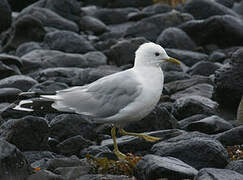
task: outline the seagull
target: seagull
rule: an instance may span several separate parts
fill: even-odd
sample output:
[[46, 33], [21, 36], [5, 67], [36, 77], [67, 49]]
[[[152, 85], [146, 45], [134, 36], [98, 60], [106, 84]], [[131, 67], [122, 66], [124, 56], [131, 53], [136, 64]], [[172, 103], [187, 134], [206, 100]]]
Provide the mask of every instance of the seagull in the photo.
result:
[[85, 115], [90, 117], [97, 123], [112, 125], [111, 131], [114, 147], [114, 152], [119, 159], [125, 159], [127, 156], [119, 151], [116, 139], [116, 128], [118, 128], [121, 135], [137, 136], [152, 143], [161, 139], [140, 133], [133, 133], [124, 131], [124, 126], [131, 122], [138, 121], [142, 119], [151, 112], [159, 101], [161, 96], [164, 82], [164, 76], [161, 68], [161, 64], [167, 61], [180, 65], [180, 61], [168, 56], [165, 50], [160, 45], [150, 42], [139, 46], [135, 53], [135, 58], [134, 65], [132, 68], [100, 78], [92, 83], [82, 86], [78, 86], [57, 91], [50, 94], [40, 94], [33, 92], [25, 92], [20, 95], [38, 95], [38, 98], [19, 101], [17, 105], [12, 109], [26, 111], [44, 110], [49, 106], [57, 111], [62, 112], [75, 113]]

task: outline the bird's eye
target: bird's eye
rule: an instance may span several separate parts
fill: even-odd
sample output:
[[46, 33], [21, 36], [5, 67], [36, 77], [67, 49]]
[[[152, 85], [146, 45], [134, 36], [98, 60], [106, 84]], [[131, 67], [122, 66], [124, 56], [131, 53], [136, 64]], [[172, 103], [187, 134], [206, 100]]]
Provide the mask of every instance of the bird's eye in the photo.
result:
[[159, 56], [160, 54], [161, 53], [157, 52], [156, 51], [155, 56]]

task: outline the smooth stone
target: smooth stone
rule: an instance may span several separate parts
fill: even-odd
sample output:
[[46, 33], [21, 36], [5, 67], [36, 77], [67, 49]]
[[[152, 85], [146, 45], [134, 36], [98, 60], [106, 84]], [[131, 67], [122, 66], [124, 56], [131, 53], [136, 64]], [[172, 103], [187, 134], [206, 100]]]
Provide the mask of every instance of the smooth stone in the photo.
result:
[[30, 52], [37, 49], [42, 49], [41, 45], [39, 44], [41, 43], [35, 42], [25, 42], [27, 43], [22, 43], [21, 46], [20, 44], [16, 50], [16, 55], [20, 57], [21, 57]]
[[1, 0], [0, 5], [0, 33], [8, 29], [11, 25], [12, 20], [11, 16], [11, 12], [12, 14], [11, 8], [7, 0]]
[[190, 75], [185, 73], [185, 72], [174, 71], [170, 71], [168, 72], [164, 72], [164, 83], [168, 83], [173, 81], [182, 80], [190, 79], [191, 76]]
[[207, 117], [208, 117], [207, 115], [203, 114], [197, 114], [192, 116], [191, 116], [183, 119], [178, 122], [180, 129], [187, 130], [187, 126], [194, 122], [198, 121]]
[[83, 166], [69, 167], [60, 167], [55, 169], [54, 171], [55, 173], [60, 175], [66, 179], [69, 180], [73, 180], [83, 176], [84, 175], [89, 174], [90, 170], [91, 172], [91, 168], [88, 164], [87, 166]]
[[224, 168], [227, 169], [228, 169], [239, 173], [243, 175], [243, 160], [241, 159], [237, 160], [236, 160], [229, 162], [229, 164]]
[[63, 177], [52, 172], [47, 170], [41, 170], [39, 171], [34, 174], [30, 175], [27, 179], [28, 180], [55, 180], [53, 179], [58, 180], [65, 180], [64, 177]]
[[15, 100], [19, 97], [18, 96], [22, 91], [20, 89], [14, 88], [0, 88], [0, 102], [12, 102], [17, 101]]
[[201, 61], [195, 64], [190, 68], [188, 69], [187, 73], [191, 75], [196, 75], [209, 76], [215, 73], [216, 70], [220, 68], [220, 66], [216, 64], [211, 62]]
[[58, 157], [61, 156], [56, 154], [56, 153], [48, 151], [24, 151], [23, 153], [26, 158], [30, 164], [40, 160], [44, 158], [49, 159], [53, 159]]
[[112, 175], [106, 174], [108, 175], [96, 174], [87, 174], [89, 175], [84, 175], [76, 179], [77, 180], [112, 180], [110, 179], [115, 180], [132, 180], [134, 179], [127, 176], [121, 175]]

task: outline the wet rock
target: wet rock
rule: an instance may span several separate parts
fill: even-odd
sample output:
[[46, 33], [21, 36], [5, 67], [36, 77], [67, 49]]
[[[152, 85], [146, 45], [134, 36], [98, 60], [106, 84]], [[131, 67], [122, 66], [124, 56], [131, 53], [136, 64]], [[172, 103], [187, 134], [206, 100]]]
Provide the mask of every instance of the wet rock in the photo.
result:
[[181, 91], [185, 89], [189, 88], [198, 84], [205, 84], [203, 83], [209, 84], [213, 84], [211, 79], [209, 77], [199, 76], [192, 76], [192, 78], [184, 80], [179, 80], [168, 83], [165, 84], [165, 88], [167, 88], [171, 95], [172, 94], [176, 92]]
[[46, 92], [52, 92], [68, 88], [68, 86], [64, 83], [57, 82], [51, 81], [45, 81], [45, 82], [38, 84], [35, 85], [28, 91], [33, 92], [43, 93]]
[[23, 66], [22, 62], [20, 58], [16, 56], [5, 54], [0, 54], [0, 62], [1, 62], [13, 68], [14, 68], [15, 65], [17, 67], [20, 68]]
[[169, 129], [173, 129], [178, 127], [178, 123], [177, 121], [171, 113], [165, 108], [163, 104], [158, 104], [152, 112], [140, 121], [130, 123], [127, 127], [126, 125], [126, 130], [129, 132], [148, 132], [152, 131]]
[[31, 116], [26, 116], [26, 117], [19, 119], [13, 119], [9, 120], [1, 125], [0, 128], [0, 137], [17, 146], [20, 150], [24, 151], [31, 150], [42, 150], [47, 148], [47, 143], [49, 134], [49, 130], [47, 122], [42, 118]]
[[160, 14], [159, 14], [146, 18], [138, 22], [134, 25], [128, 28], [125, 34], [125, 37], [144, 37], [149, 40], [152, 41], [156, 41], [157, 38], [162, 31], [167, 28], [177, 26], [183, 23], [192, 19], [193, 19], [191, 15], [177, 12], [178, 11], [174, 11], [166, 13]]
[[190, 75], [187, 74], [183, 72], [174, 71], [170, 71], [168, 72], [164, 72], [164, 83], [168, 83], [174, 81], [181, 80], [190, 79]]
[[162, 156], [172, 156], [197, 169], [200, 169], [206, 167], [224, 168], [228, 162], [228, 154], [225, 148], [218, 141], [213, 139], [206, 135], [196, 132], [191, 132], [193, 133], [188, 133], [166, 140], [160, 142], [154, 145], [151, 150], [155, 155]]
[[40, 69], [42, 69], [54, 67], [71, 67], [80, 68], [95, 67], [106, 64], [107, 60], [106, 56], [103, 53], [96, 51], [89, 52], [83, 55], [70, 53], [65, 53], [60, 51], [50, 50], [34, 50], [30, 52], [21, 57], [22, 61], [24, 65], [22, 69], [21, 70], [26, 73], [32, 71]]
[[117, 72], [121, 70], [117, 68], [112, 66], [104, 66], [106, 67], [90, 68], [83, 69], [79, 68], [49, 68], [39, 72], [35, 77], [38, 81], [43, 82], [49, 80], [65, 83], [69, 85], [70, 86], [75, 86], [84, 85], [92, 82], [100, 78]]
[[166, 4], [157, 3], [155, 4], [154, 4], [150, 6], [148, 6], [142, 9], [142, 12], [146, 13], [157, 14], [162, 13], [166, 13], [172, 10], [172, 7]]
[[19, 12], [26, 7], [36, 2], [37, 1], [39, 0], [24, 0], [20, 2], [21, 1], [15, 0], [7, 0], [9, 3], [11, 7], [12, 11], [17, 12]]
[[182, 97], [176, 100], [174, 104], [174, 110], [173, 114], [176, 118], [180, 120], [193, 115], [198, 114], [213, 115], [217, 113], [218, 104], [214, 101], [208, 98], [196, 95], [191, 95], [183, 97]]
[[85, 119], [80, 115], [72, 114], [63, 114], [57, 116], [51, 121], [50, 125], [50, 129], [51, 133], [50, 136], [55, 138], [59, 140], [60, 141], [62, 141], [68, 138], [78, 135], [82, 136], [87, 139], [95, 139], [96, 133], [95, 135], [94, 129], [94, 125], [89, 121]]
[[203, 83], [201, 84], [197, 84], [186, 89], [181, 91], [179, 91], [171, 96], [172, 99], [176, 100], [183, 97], [187, 96], [196, 95], [204, 97], [211, 99], [213, 94], [213, 86], [209, 84]]
[[0, 88], [0, 102], [12, 102], [16, 100], [19, 94], [19, 93], [23, 92], [22, 91], [16, 88]]
[[6, 180], [9, 179], [21, 180], [25, 180], [31, 172], [30, 167], [28, 162], [24, 156], [17, 147], [13, 145], [4, 140], [0, 139], [0, 179]]
[[175, 27], [171, 27], [164, 30], [158, 37], [156, 41], [156, 43], [160, 45], [165, 48], [183, 49], [188, 50], [192, 50], [196, 49], [196, 45], [186, 33], [180, 29]]
[[238, 173], [243, 174], [243, 161], [241, 158], [240, 160], [236, 160], [229, 162], [229, 164], [224, 168], [227, 169], [238, 172]]
[[88, 154], [94, 156], [95, 156], [100, 153], [104, 153], [111, 152], [109, 148], [106, 146], [102, 146], [92, 145], [88, 147], [81, 150], [80, 153], [80, 157], [83, 158]]
[[232, 8], [234, 4], [234, 0], [216, 0], [216, 2], [225, 6], [229, 8]]
[[93, 144], [92, 142], [83, 138], [82, 136], [78, 135], [70, 138], [68, 138], [58, 144], [57, 145], [56, 147], [58, 152], [67, 156], [74, 155], [79, 155], [80, 151], [81, 150], [90, 146]]
[[220, 133], [214, 136], [217, 140], [221, 142], [224, 146], [231, 146], [243, 144], [243, 141], [241, 137], [242, 137], [243, 133], [243, 126], [239, 126], [237, 127], [236, 127], [227, 131]]
[[56, 154], [56, 153], [48, 151], [26, 151], [22, 153], [24, 154], [24, 155], [30, 164], [36, 161], [38, 161], [44, 158], [49, 159], [53, 159], [59, 157], [57, 156], [61, 156]]
[[0, 3], [0, 13], [1, 11], [0, 18], [0, 33], [6, 30], [10, 27], [12, 21], [11, 14], [12, 12], [7, 0], [2, 0]]
[[[6, 51], [15, 50], [20, 44], [31, 41], [41, 42], [42, 41], [44, 37], [46, 32], [45, 31], [42, 24], [39, 20], [34, 17], [27, 15], [21, 17], [14, 22], [9, 30], [8, 29], [7, 35], [4, 36], [4, 39], [2, 44], [3, 46], [3, 50]], [[28, 36], [25, 35], [28, 34]]]
[[21, 12], [20, 16], [27, 15], [25, 14], [33, 16], [39, 20], [45, 27], [52, 27], [61, 30], [65, 30], [69, 31], [78, 32], [79, 30], [79, 28], [77, 24], [70, 20], [64, 18], [53, 11], [50, 10], [50, 9], [38, 7], [31, 7], [33, 8], [28, 8]]
[[208, 18], [212, 16], [219, 15], [225, 15], [238, 16], [235, 12], [225, 6], [215, 2], [216, 1], [204, 0], [191, 0], [186, 3], [183, 9], [183, 11], [191, 14], [196, 18], [194, 19], [204, 19]]
[[24, 43], [18, 46], [18, 48], [16, 50], [16, 55], [20, 57], [36, 49], [42, 49], [41, 45], [39, 44], [41, 43], [33, 42], [27, 42], [25, 43]]
[[73, 180], [77, 178], [82, 177], [84, 175], [90, 174], [89, 173], [91, 168], [89, 167], [91, 166], [79, 166], [75, 167], [60, 167], [54, 170], [56, 171], [53, 171], [57, 174], [61, 175], [62, 176], [66, 179], [70, 180], [74, 179]]
[[202, 119], [198, 121], [193, 122], [189, 124], [188, 123], [187, 130], [192, 131], [197, 131], [208, 134], [214, 134], [226, 131], [232, 129], [233, 127], [230, 123], [219, 117], [214, 115], [215, 116], [212, 116]]
[[226, 169], [207, 168], [204, 168], [199, 171], [197, 176], [193, 179], [198, 180], [205, 180], [203, 179], [212, 180], [230, 180], [228, 179], [241, 180], [243, 177], [243, 175], [240, 174], [234, 171]]
[[233, 46], [242, 45], [243, 36], [243, 32], [241, 30], [243, 27], [243, 23], [239, 18], [227, 15], [223, 15], [225, 16], [214, 16], [209, 18], [205, 20], [195, 20], [189, 21], [185, 23], [178, 27], [180, 28], [188, 34], [197, 45], [215, 44], [219, 46], [220, 47], [228, 47]]
[[90, 42], [85, 39], [81, 36], [73, 32], [65, 31], [55, 31], [47, 34], [44, 39], [44, 43], [48, 45], [52, 50], [59, 50], [64, 52], [73, 53], [85, 53], [89, 51], [93, 51], [95, 50], [93, 46], [90, 43]]
[[187, 73], [191, 75], [195, 75], [210, 76], [210, 75], [215, 73], [216, 70], [220, 68], [220, 66], [216, 64], [211, 62], [201, 61], [197, 63], [192, 66], [187, 72]]
[[109, 50], [107, 50], [105, 54], [107, 55], [108, 59], [109, 62], [113, 62], [117, 65], [120, 66], [128, 64], [134, 64], [135, 52], [140, 45], [148, 41], [144, 38], [138, 37], [140, 38], [135, 38], [128, 40], [124, 40], [118, 41], [118, 43], [112, 46], [111, 46]]
[[89, 16], [83, 16], [79, 21], [80, 30], [83, 31], [89, 31], [93, 32], [93, 33], [98, 35], [103, 33], [109, 31], [109, 28], [101, 21], [93, 17]]
[[187, 126], [192, 123], [198, 121], [207, 117], [208, 117], [207, 115], [203, 114], [198, 114], [191, 116], [187, 118], [183, 119], [178, 122], [180, 129], [187, 130]]
[[48, 180], [55, 180], [53, 179], [58, 180], [65, 180], [64, 177], [61, 176], [53, 173], [53, 172], [46, 170], [41, 170], [39, 171], [34, 174], [30, 175], [27, 179], [28, 180], [45, 180], [43, 179]]
[[226, 55], [224, 53], [215, 51], [211, 54], [210, 53], [209, 60], [211, 62], [218, 62], [222, 63], [226, 58]]
[[14, 75], [18, 75], [21, 74], [18, 68], [15, 66], [15, 68], [13, 68], [9, 66], [8, 66], [0, 61], [0, 79], [6, 78], [6, 77]]
[[243, 9], [242, 11], [243, 3], [241, 0], [240, 2], [236, 3], [234, 3], [233, 10], [237, 13], [241, 15], [243, 15]]
[[133, 180], [133, 178], [129, 178], [128, 176], [120, 175], [113, 175], [105, 174], [107, 175], [97, 174], [91, 174], [87, 175], [84, 175], [76, 179], [79, 180], [111, 180], [109, 179], [116, 180]]
[[19, 89], [23, 91], [27, 91], [34, 85], [38, 83], [37, 81], [27, 76], [21, 75], [15, 75], [8, 77], [1, 80], [0, 81], [0, 88], [15, 88]]
[[53, 11], [63, 17], [72, 21], [78, 21], [80, 17], [81, 13], [80, 7], [80, 3], [76, 0], [41, 0], [26, 8], [25, 10], [27, 10], [30, 8], [37, 7], [51, 9], [49, 10]]
[[144, 180], [155, 180], [159, 178], [178, 179], [187, 179], [185, 178], [191, 179], [195, 176], [197, 175], [198, 171], [192, 167], [178, 159], [171, 157], [162, 157], [150, 154], [148, 154], [141, 159], [136, 166], [135, 171], [135, 176], [137, 179]]
[[136, 12], [139, 11], [135, 8], [114, 8], [116, 9], [100, 8], [102, 9], [97, 9], [93, 14], [94, 17], [100, 20], [107, 25], [112, 24], [118, 24], [123, 23], [128, 21], [128, 14], [132, 12]]
[[208, 59], [208, 55], [205, 55], [207, 54], [192, 51], [184, 50], [174, 49], [170, 49], [166, 48], [166, 51], [168, 55], [179, 60], [185, 64], [185, 65], [190, 66], [191, 66], [201, 61], [207, 61]]
[[[155, 143], [159, 143], [157, 142], [149, 142], [144, 140], [137, 137], [131, 136], [123, 136], [119, 138], [117, 138], [117, 143], [120, 151], [124, 153], [135, 153], [140, 155], [147, 154], [147, 153]], [[162, 140], [168, 139], [179, 135], [183, 133], [183, 131], [176, 129], [173, 129], [169, 130], [162, 130], [146, 133], [145, 134], [152, 136], [158, 137]], [[111, 139], [106, 139], [108, 140], [103, 140], [101, 144], [102, 146], [106, 146], [111, 149], [113, 149], [113, 140]]]
[[231, 58], [231, 64], [225, 65], [217, 71], [216, 70], [215, 77], [215, 81], [214, 79], [215, 85], [215, 89], [214, 96], [217, 101], [221, 105], [230, 109], [237, 109], [238, 106], [243, 95], [243, 90], [242, 92], [243, 86], [243, 70], [242, 72], [243, 64], [243, 48], [241, 48], [234, 52]]

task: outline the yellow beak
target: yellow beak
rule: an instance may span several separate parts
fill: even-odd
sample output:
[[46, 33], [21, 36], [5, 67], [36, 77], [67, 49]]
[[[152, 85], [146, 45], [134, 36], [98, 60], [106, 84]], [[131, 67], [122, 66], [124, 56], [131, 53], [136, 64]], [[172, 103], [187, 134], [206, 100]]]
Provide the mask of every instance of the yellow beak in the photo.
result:
[[180, 61], [174, 58], [170, 57], [169, 58], [164, 60], [174, 63], [178, 65], [181, 65]]

